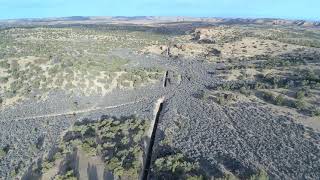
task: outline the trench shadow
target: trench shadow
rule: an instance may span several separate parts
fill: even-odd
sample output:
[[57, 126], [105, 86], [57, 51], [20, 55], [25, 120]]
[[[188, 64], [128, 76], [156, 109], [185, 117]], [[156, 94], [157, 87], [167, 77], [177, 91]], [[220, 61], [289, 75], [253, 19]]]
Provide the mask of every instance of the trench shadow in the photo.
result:
[[97, 169], [95, 165], [90, 165], [92, 164], [88, 163], [87, 172], [88, 176], [88, 180], [98, 180], [98, 176]]
[[114, 180], [115, 179], [113, 174], [109, 171], [105, 170], [103, 176], [103, 180]]
[[[44, 160], [40, 159], [38, 161], [27, 169], [26, 173], [22, 176], [21, 180], [41, 180], [42, 178], [42, 174], [41, 169], [43, 161]], [[38, 167], [35, 169], [33, 169], [33, 165], [34, 166]]]
[[67, 154], [64, 160], [60, 163], [59, 167], [58, 174], [65, 174], [67, 172], [72, 170], [73, 171], [75, 176], [79, 178], [79, 169], [78, 164], [79, 166], [79, 160], [77, 152], [77, 148], [74, 148], [72, 152]]

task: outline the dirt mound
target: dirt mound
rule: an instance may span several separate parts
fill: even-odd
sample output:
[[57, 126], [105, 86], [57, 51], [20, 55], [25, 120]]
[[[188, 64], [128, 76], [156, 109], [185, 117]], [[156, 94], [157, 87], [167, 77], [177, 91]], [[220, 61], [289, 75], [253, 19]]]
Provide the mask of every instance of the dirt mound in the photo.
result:
[[168, 46], [164, 45], [160, 46], [154, 45], [156, 46], [151, 46], [146, 48], [141, 52], [146, 53], [151, 53], [155, 54], [162, 55], [174, 58], [182, 57], [187, 58], [209, 58], [213, 56], [217, 57], [220, 56], [221, 52], [220, 50], [213, 48], [209, 46], [206, 46], [202, 44], [194, 43], [179, 43]]

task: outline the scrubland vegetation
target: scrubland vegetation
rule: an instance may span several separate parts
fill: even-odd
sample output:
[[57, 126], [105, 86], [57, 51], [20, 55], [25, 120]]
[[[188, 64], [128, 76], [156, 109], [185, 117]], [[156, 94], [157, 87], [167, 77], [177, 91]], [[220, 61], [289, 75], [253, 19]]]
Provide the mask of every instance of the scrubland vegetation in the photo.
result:
[[[236, 78], [239, 80], [233, 80], [225, 82], [223, 84], [207, 88], [223, 91], [234, 91], [246, 95], [254, 95], [268, 103], [279, 106], [283, 106], [295, 109], [305, 114], [312, 116], [319, 116], [319, 103], [318, 105], [319, 97], [320, 79], [319, 75], [320, 71], [316, 58], [320, 58], [320, 56], [304, 56], [291, 54], [289, 59], [293, 62], [302, 62], [300, 63], [291, 63], [282, 58], [276, 59], [269, 59], [253, 65], [245, 65], [241, 67], [228, 67], [226, 78], [234, 71], [240, 68], [242, 73]], [[254, 74], [246, 74], [247, 69], [254, 70]], [[314, 55], [318, 55], [313, 52], [305, 52]], [[285, 65], [283, 65], [284, 62], [289, 62]]]
[[98, 157], [101, 161], [105, 163], [105, 172], [111, 172], [114, 176], [122, 178], [138, 179], [142, 166], [142, 162], [144, 147], [144, 141], [146, 137], [147, 130], [149, 129], [149, 122], [145, 120], [141, 120], [133, 116], [132, 117], [116, 118], [102, 117], [102, 119], [98, 121], [85, 121], [77, 124], [69, 131], [65, 134], [59, 146], [51, 156], [46, 156], [40, 168], [43, 173], [45, 173], [56, 166], [60, 167], [57, 160], [62, 159], [64, 163], [71, 163], [61, 174], [57, 174], [57, 178], [64, 179], [72, 178], [77, 176], [75, 167], [78, 166], [76, 161], [72, 161], [68, 162], [68, 156], [76, 153], [79, 149], [85, 152], [86, 155], [90, 157]]
[[[241, 179], [260, 180], [275, 179], [314, 179], [319, 176], [319, 149], [317, 144], [320, 136], [311, 126], [319, 124], [320, 110], [320, 34], [318, 30], [266, 25], [222, 25], [202, 24], [183, 22], [151, 26], [126, 25], [68, 25], [40, 27], [23, 27], [0, 29], [0, 86], [1, 134], [4, 138], [0, 139], [0, 178], [18, 178], [23, 175], [37, 175], [45, 179], [78, 179], [80, 175], [88, 176], [95, 171], [97, 176], [111, 175], [116, 179], [139, 179], [142, 174], [148, 172], [150, 179], [181, 179], [198, 180], [215, 179], [228, 180]], [[154, 100], [159, 97], [163, 100], [155, 117]], [[157, 120], [152, 128], [149, 120], [150, 116]], [[144, 164], [145, 157], [150, 157], [150, 166]], [[100, 115], [109, 113], [117, 117], [102, 116], [99, 120]], [[149, 130], [153, 130], [151, 141], [149, 136]], [[18, 104], [19, 100], [30, 100]], [[310, 124], [303, 124], [306, 118]], [[128, 117], [131, 113], [138, 115]], [[163, 80], [161, 84], [156, 82]]]
[[155, 167], [154, 171], [158, 174], [156, 175], [162, 178], [159, 179], [171, 178], [178, 179], [195, 179], [193, 180], [199, 179], [199, 180], [204, 178], [203, 176], [199, 175], [197, 175], [197, 170], [198, 172], [200, 168], [199, 165], [195, 163], [189, 162], [184, 158], [183, 154], [177, 153], [179, 154], [169, 155], [164, 157], [158, 158], [155, 162]]
[[[193, 41], [203, 44], [202, 40], [209, 39], [213, 43], [204, 43], [203, 47], [207, 48], [210, 46], [217, 48], [221, 53], [212, 63], [219, 63], [223, 62], [226, 66], [219, 68], [217, 74], [225, 80], [221, 84], [217, 84], [208, 86], [209, 91], [221, 91], [213, 96], [211, 92], [204, 95], [213, 97], [218, 104], [224, 105], [235, 101], [232, 97], [239, 93], [244, 95], [248, 98], [255, 96], [259, 99], [267, 103], [295, 110], [300, 113], [310, 116], [319, 116], [320, 107], [319, 109], [320, 65], [320, 53], [318, 47], [318, 43], [319, 32], [315, 30], [289, 29], [279, 27], [275, 28], [265, 27], [253, 27], [231, 26], [229, 30], [227, 27], [220, 27], [196, 30], [193, 35]], [[233, 49], [230, 51], [226, 47]], [[218, 35], [217, 39], [214, 35]]]
[[130, 60], [108, 54], [112, 49], [119, 48], [127, 48], [138, 49], [151, 44], [157, 44], [165, 39], [160, 35], [150, 33], [146, 37], [142, 32], [126, 30], [116, 30], [94, 29], [82, 27], [60, 28], [42, 28], [13, 28], [0, 31], [0, 98], [0, 104], [11, 104], [19, 100], [48, 92], [52, 90], [65, 90], [69, 92], [87, 95], [94, 95], [98, 94], [103, 95], [115, 88], [120, 87], [137, 87], [158, 79], [161, 72], [159, 69], [140, 69], [127, 71], [124, 67]]

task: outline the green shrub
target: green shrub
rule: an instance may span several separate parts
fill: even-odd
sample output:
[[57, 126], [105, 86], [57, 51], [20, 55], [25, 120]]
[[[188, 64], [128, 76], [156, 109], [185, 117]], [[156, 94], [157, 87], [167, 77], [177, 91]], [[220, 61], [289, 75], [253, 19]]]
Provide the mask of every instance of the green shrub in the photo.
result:
[[216, 97], [216, 102], [220, 105], [225, 105], [226, 103], [224, 96], [219, 95], [219, 96]]
[[35, 89], [39, 89], [40, 85], [40, 81], [36, 80], [32, 81], [32, 87]]
[[178, 154], [170, 155], [156, 159], [155, 163], [155, 167], [154, 170], [156, 174], [157, 175], [161, 177], [162, 174], [168, 174], [174, 178], [191, 179], [203, 179], [203, 176], [200, 175], [200, 167], [198, 163], [191, 162], [186, 160], [183, 154], [179, 153]]
[[311, 110], [311, 116], [320, 116], [320, 108], [316, 107], [317, 106], [312, 106], [310, 112]]
[[73, 170], [71, 170], [67, 171], [64, 175], [58, 175], [56, 178], [56, 180], [77, 180], [77, 178]]
[[267, 173], [265, 172], [267, 171], [261, 170], [256, 174], [251, 176], [250, 179], [251, 180], [269, 180], [269, 177]]
[[48, 171], [49, 170], [54, 167], [55, 163], [54, 165], [54, 161], [51, 161], [51, 162], [47, 160], [45, 160], [42, 164], [42, 172], [44, 173]]
[[0, 77], [0, 83], [3, 84], [7, 83], [9, 79], [8, 77]]
[[296, 92], [296, 97], [297, 99], [301, 99], [305, 97], [305, 92], [302, 90], [300, 90]]
[[262, 93], [262, 97], [265, 101], [273, 103], [274, 101], [275, 96], [274, 95], [273, 93], [265, 91], [260, 92]]
[[9, 69], [10, 68], [10, 64], [6, 61], [0, 61], [0, 67], [4, 68], [5, 69]]
[[217, 180], [239, 180], [239, 178], [234, 175], [230, 173], [225, 173], [227, 174], [223, 174], [225, 175], [221, 178], [217, 178]]
[[10, 91], [6, 91], [5, 93], [5, 97], [8, 98], [12, 98], [16, 96], [16, 92], [14, 91], [8, 90]]
[[306, 108], [306, 102], [304, 100], [300, 99], [298, 101], [297, 99], [294, 103], [294, 107], [300, 110], [302, 110]]
[[96, 150], [94, 146], [88, 142], [83, 142], [81, 146], [84, 151], [85, 152], [89, 155], [94, 156], [96, 155]]
[[285, 99], [284, 99], [283, 95], [279, 94], [274, 100], [276, 105], [283, 105]]
[[123, 87], [130, 87], [130, 82], [124, 81], [122, 81], [121, 84]]
[[7, 151], [6, 153], [1, 147], [0, 152], [0, 159], [1, 159], [7, 155]]
[[109, 84], [105, 84], [104, 87], [105, 90], [108, 90], [110, 88]]
[[245, 87], [241, 87], [239, 90], [241, 94], [244, 94], [246, 96], [250, 96], [251, 94], [250, 90], [246, 90], [248, 89]]
[[194, 94], [194, 97], [202, 100], [207, 100], [209, 96], [209, 93], [208, 93], [203, 90], [202, 90], [198, 91], [198, 92]]

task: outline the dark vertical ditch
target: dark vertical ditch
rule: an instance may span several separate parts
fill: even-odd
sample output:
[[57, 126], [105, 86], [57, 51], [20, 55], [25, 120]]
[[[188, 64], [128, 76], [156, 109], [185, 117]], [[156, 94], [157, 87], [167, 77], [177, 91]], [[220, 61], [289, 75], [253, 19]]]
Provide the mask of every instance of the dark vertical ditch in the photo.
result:
[[166, 71], [164, 79], [163, 87], [166, 87], [167, 86], [168, 72], [169, 71]]
[[152, 157], [153, 149], [155, 138], [156, 133], [159, 121], [159, 119], [163, 106], [163, 102], [161, 102], [159, 106], [158, 110], [156, 114], [155, 120], [152, 132], [150, 139], [149, 145], [148, 147], [146, 159], [142, 175], [142, 180], [148, 180], [148, 178], [150, 170], [151, 163]]

